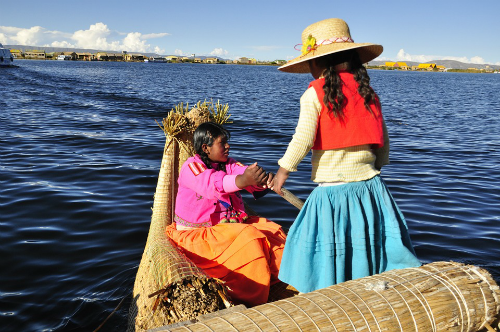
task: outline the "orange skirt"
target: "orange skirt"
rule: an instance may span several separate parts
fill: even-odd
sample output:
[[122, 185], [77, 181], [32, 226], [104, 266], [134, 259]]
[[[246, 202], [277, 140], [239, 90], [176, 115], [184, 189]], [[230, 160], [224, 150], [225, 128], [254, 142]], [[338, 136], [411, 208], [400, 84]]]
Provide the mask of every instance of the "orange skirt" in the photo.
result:
[[267, 303], [270, 286], [278, 281], [278, 274], [285, 242], [286, 236], [280, 225], [263, 218], [252, 216], [244, 223], [239, 224], [233, 223], [218, 224], [212, 227], [204, 227], [185, 230], [177, 230], [174, 223], [166, 227], [166, 235], [173, 240], [186, 256], [190, 259], [209, 276], [225, 281], [232, 299], [235, 303], [242, 303], [248, 306], [252, 306]]

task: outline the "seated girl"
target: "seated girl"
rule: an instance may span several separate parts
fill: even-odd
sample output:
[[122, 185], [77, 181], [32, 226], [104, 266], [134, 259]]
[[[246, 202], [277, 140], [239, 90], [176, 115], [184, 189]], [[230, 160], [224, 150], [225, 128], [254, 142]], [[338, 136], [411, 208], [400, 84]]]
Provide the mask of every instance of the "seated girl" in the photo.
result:
[[281, 226], [264, 218], [249, 216], [245, 213], [243, 200], [239, 191], [244, 188], [256, 197], [264, 195], [267, 187], [275, 175], [266, 172], [255, 163], [250, 166], [245, 166], [229, 157], [229, 132], [220, 125], [211, 122], [207, 122], [200, 125], [195, 131], [193, 141], [196, 155], [190, 158], [182, 165], [178, 180], [179, 186], [176, 201], [174, 222], [166, 228], [166, 234], [181, 248], [183, 253], [210, 276], [224, 281], [234, 302], [251, 306], [267, 303], [270, 286], [279, 281], [277, 278], [286, 236]]

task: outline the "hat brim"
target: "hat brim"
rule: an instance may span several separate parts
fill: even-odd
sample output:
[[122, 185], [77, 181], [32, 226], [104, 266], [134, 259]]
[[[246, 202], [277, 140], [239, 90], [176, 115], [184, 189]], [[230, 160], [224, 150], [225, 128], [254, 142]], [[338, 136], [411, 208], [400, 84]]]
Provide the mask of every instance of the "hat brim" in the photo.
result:
[[383, 45], [367, 43], [331, 43], [333, 44], [323, 45], [317, 49], [291, 60], [284, 65], [278, 68], [280, 71], [292, 73], [311, 73], [307, 61], [312, 59], [338, 52], [356, 49], [360, 57], [361, 63], [366, 63], [378, 57], [383, 51]]

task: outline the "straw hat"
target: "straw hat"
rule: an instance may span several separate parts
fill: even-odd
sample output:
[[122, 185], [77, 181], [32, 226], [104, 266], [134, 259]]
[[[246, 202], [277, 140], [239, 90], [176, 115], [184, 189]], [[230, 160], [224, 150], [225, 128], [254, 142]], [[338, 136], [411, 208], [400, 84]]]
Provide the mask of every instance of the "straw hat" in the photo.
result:
[[336, 18], [331, 18], [320, 21], [310, 25], [302, 32], [302, 54], [298, 57], [289, 61], [278, 69], [285, 72], [296, 73], [310, 73], [308, 62], [306, 61], [326, 55], [347, 50], [356, 49], [359, 54], [362, 63], [369, 62], [381, 54], [384, 48], [381, 45], [369, 43], [354, 43], [351, 37], [349, 28], [347, 24], [344, 20]]

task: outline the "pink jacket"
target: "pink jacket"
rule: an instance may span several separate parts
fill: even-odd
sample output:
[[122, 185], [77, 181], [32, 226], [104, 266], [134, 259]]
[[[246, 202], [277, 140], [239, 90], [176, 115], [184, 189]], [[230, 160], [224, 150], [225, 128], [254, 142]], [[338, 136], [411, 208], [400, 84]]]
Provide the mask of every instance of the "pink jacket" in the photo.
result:
[[[179, 186], [176, 200], [174, 221], [178, 224], [190, 227], [210, 227], [221, 222], [242, 222], [248, 217], [244, 209], [244, 203], [238, 188], [235, 184], [235, 177], [243, 173], [247, 167], [230, 157], [226, 165], [226, 172], [207, 168], [199, 156], [200, 155], [196, 155], [190, 158], [182, 165], [178, 181]], [[257, 195], [253, 192], [265, 190], [256, 186], [251, 186], [243, 189], [245, 189], [254, 194], [255, 197], [262, 196], [263, 192]]]

